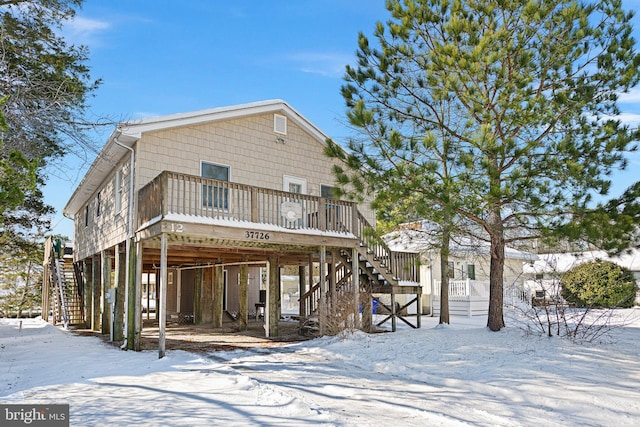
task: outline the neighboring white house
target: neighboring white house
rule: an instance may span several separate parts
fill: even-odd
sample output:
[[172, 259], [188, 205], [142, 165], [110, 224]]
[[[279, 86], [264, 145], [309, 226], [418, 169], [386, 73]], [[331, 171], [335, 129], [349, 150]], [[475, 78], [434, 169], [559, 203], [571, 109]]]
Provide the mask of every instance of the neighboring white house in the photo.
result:
[[[449, 267], [449, 295], [450, 315], [486, 315], [488, 310], [489, 292], [490, 244], [470, 237], [453, 236], [450, 244]], [[439, 316], [440, 274], [440, 254], [437, 234], [433, 232], [433, 225], [427, 221], [403, 225], [400, 230], [388, 234], [384, 237], [391, 250], [400, 250], [408, 252], [417, 252], [421, 254], [420, 278], [423, 291], [423, 311]], [[505, 251], [504, 280], [505, 298], [521, 298], [524, 290], [523, 265], [529, 265], [538, 259], [537, 255], [506, 247]]]

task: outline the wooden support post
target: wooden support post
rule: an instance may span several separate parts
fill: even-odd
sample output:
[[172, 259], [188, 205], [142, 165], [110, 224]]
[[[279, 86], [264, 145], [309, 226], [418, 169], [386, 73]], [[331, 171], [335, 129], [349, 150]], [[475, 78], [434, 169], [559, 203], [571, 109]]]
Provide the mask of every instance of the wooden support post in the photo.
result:
[[203, 308], [204, 303], [203, 292], [203, 269], [194, 269], [194, 324], [203, 324]]
[[213, 308], [213, 317], [212, 322], [214, 328], [218, 328], [222, 327], [223, 323], [223, 313], [224, 305], [223, 307], [224, 287], [224, 267], [220, 266], [216, 266], [214, 269], [214, 285]]
[[101, 252], [101, 271], [102, 293], [102, 300], [101, 329], [101, 333], [111, 335], [112, 307], [109, 293], [111, 288], [111, 276], [112, 262], [108, 252], [105, 250]]
[[416, 310], [417, 316], [417, 328], [421, 328], [421, 324], [422, 306], [422, 295], [423, 294], [420, 293], [416, 294], [417, 303], [416, 301], [417, 307], [417, 312]]
[[168, 245], [166, 233], [162, 233], [161, 236], [160, 261], [160, 307], [158, 308], [159, 318], [159, 335], [158, 339], [159, 345], [159, 358], [163, 358], [165, 356], [166, 344], [165, 340], [166, 326], [166, 305], [167, 281], [168, 277], [167, 270], [167, 259]]
[[91, 329], [94, 331], [100, 331], [101, 309], [101, 279], [100, 264], [98, 256], [93, 256], [92, 263], [92, 271], [93, 282], [92, 284], [93, 290], [92, 311], [93, 315], [92, 314]]
[[213, 287], [214, 281], [214, 272], [212, 267], [208, 267], [205, 269], [203, 269], [202, 288], [202, 323], [213, 323], [214, 299]]
[[122, 341], [124, 338], [124, 317], [125, 289], [126, 271], [125, 267], [126, 259], [126, 253], [120, 245], [117, 245], [115, 249], [115, 268], [116, 290], [115, 297], [116, 297], [113, 326], [113, 341]]
[[126, 309], [127, 325], [126, 329], [127, 349], [139, 351], [141, 347], [141, 334], [142, 328], [141, 305], [142, 259], [142, 242], [134, 242], [133, 236], [129, 242], [130, 247], [128, 261], [129, 268], [127, 272], [129, 283], [127, 293]]
[[126, 312], [125, 315], [126, 321], [125, 330], [125, 334], [127, 349], [131, 350], [135, 349], [134, 341], [135, 331], [135, 308], [136, 304], [135, 297], [135, 289], [136, 274], [135, 261], [136, 259], [133, 238], [128, 240], [129, 250], [128, 254], [124, 255], [127, 259], [126, 273], [128, 283], [125, 290], [126, 294], [125, 308]]
[[[314, 285], [314, 278], [313, 274], [314, 268], [313, 255], [309, 254], [308, 263], [308, 273], [309, 277], [308, 282], [308, 289], [305, 291], [310, 291]], [[317, 301], [305, 301], [305, 305], [306, 313], [309, 313], [309, 317], [314, 310], [314, 306], [317, 312], [318, 308]], [[307, 302], [309, 302], [311, 306], [307, 306]], [[305, 317], [306, 319], [306, 314]]]
[[327, 302], [326, 275], [326, 248], [323, 244], [320, 248], [319, 275], [320, 275], [319, 280], [320, 297], [319, 308], [319, 331], [321, 336], [324, 335], [325, 329], [325, 324], [327, 320], [328, 312]]
[[306, 306], [305, 308], [306, 301], [302, 297], [306, 292], [307, 287], [305, 283], [306, 277], [305, 270], [305, 266], [301, 265], [298, 269], [299, 283], [299, 289], [298, 293], [300, 297], [299, 300], [299, 318], [301, 322], [305, 315], [306, 311]]
[[50, 286], [51, 282], [50, 257], [45, 256], [45, 261], [43, 275], [43, 280], [41, 308], [41, 316], [44, 321], [47, 322], [49, 321], [49, 304]]
[[366, 298], [362, 303], [362, 329], [367, 332], [372, 331], [373, 325], [372, 311], [373, 307], [372, 301], [373, 295], [368, 292], [365, 292]]
[[238, 328], [241, 332], [247, 329], [248, 319], [248, 297], [249, 277], [248, 273], [249, 269], [247, 264], [240, 265], [239, 302], [239, 315], [238, 319], [239, 323]]
[[280, 275], [279, 260], [278, 256], [272, 255], [268, 257], [268, 271], [267, 298], [265, 312], [265, 321], [266, 337], [277, 337], [279, 334], [279, 309], [278, 305], [279, 299], [279, 289]]
[[354, 319], [354, 328], [359, 330], [360, 326], [360, 292], [359, 259], [359, 254], [357, 248], [353, 248], [351, 256], [352, 261], [351, 266], [351, 275], [353, 287]]
[[336, 303], [336, 279], [337, 273], [336, 269], [337, 261], [337, 253], [334, 249], [330, 251], [331, 257], [331, 261], [328, 266], [329, 286], [329, 292], [328, 292], [330, 304], [333, 307]]
[[84, 290], [84, 302], [85, 316], [84, 316], [86, 327], [91, 330], [93, 315], [93, 261], [92, 257], [91, 257], [84, 260], [85, 285]]
[[390, 295], [391, 295], [391, 312], [392, 328], [392, 332], [396, 332], [397, 322], [397, 315], [396, 308], [395, 295], [393, 291], [392, 291]]

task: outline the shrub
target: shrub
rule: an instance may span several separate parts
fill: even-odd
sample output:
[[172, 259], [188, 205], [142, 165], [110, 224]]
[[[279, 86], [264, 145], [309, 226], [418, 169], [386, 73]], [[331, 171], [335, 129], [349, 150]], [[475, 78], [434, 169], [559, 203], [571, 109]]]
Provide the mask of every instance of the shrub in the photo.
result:
[[562, 296], [568, 303], [574, 304], [578, 307], [607, 308], [628, 308], [633, 306], [635, 298], [636, 288], [635, 281], [631, 271], [612, 262], [598, 260], [581, 264], [564, 274], [561, 280]]

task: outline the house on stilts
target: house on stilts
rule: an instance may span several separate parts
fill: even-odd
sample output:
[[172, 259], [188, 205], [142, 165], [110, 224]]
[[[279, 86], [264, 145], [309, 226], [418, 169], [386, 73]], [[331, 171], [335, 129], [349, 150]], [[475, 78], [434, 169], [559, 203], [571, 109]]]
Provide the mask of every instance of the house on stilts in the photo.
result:
[[[121, 122], [112, 133], [65, 207], [64, 214], [74, 219], [74, 245], [69, 277], [78, 290], [71, 293], [54, 273], [60, 260], [50, 248], [45, 265], [50, 265], [45, 282], [43, 312], [64, 312], [64, 296], [73, 293], [86, 326], [125, 342], [129, 349], [140, 349], [143, 305], [153, 299], [157, 312], [160, 357], [164, 356], [166, 322], [184, 322], [221, 327], [226, 312], [235, 315], [239, 329], [246, 328], [248, 318], [264, 313], [265, 336], [278, 337], [282, 294], [282, 268], [297, 272], [299, 288], [288, 294], [299, 301], [298, 315], [301, 329], [315, 319], [323, 332], [323, 313], [339, 295], [352, 294], [355, 307], [367, 321], [370, 299], [359, 301], [361, 292], [389, 295], [388, 317], [395, 328], [397, 318], [419, 328], [421, 301], [418, 254], [392, 251], [371, 232], [376, 217], [370, 207], [332, 197], [334, 161], [324, 155], [326, 135], [284, 101], [276, 100]], [[393, 300], [397, 294], [414, 295], [416, 321], [407, 320]]]

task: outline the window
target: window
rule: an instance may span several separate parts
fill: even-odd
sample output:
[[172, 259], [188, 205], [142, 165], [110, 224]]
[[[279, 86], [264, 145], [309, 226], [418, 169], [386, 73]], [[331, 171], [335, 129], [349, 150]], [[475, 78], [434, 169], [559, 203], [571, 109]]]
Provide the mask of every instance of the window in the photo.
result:
[[477, 279], [476, 278], [475, 273], [475, 265], [473, 264], [468, 264], [467, 267], [467, 275], [468, 279], [473, 280]]
[[306, 194], [307, 187], [307, 183], [305, 179], [284, 175], [283, 178], [283, 190], [289, 192], [299, 194]]
[[455, 269], [454, 263], [453, 261], [449, 261], [448, 264], [448, 276], [450, 279], [454, 279], [455, 277], [455, 273], [454, 269]]
[[[202, 196], [203, 202], [203, 206], [208, 207], [224, 209], [228, 209], [228, 188], [225, 188], [208, 184], [203, 184], [203, 192]], [[201, 167], [201, 176], [204, 178], [215, 179], [221, 181], [229, 181], [230, 169], [228, 166], [223, 166], [210, 163], [202, 162]]]
[[100, 216], [101, 212], [101, 192], [99, 192], [97, 193], [96, 204], [97, 204], [96, 211], [96, 216]]
[[85, 227], [88, 226], [89, 222], [89, 206], [87, 205], [85, 206], [84, 219], [84, 223]]
[[282, 115], [274, 114], [274, 132], [280, 134], [286, 135], [287, 133], [287, 117]]
[[339, 197], [336, 197], [337, 192], [337, 188], [332, 186], [325, 185], [321, 185], [321, 197], [325, 198], [336, 199]]

